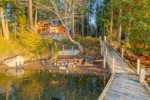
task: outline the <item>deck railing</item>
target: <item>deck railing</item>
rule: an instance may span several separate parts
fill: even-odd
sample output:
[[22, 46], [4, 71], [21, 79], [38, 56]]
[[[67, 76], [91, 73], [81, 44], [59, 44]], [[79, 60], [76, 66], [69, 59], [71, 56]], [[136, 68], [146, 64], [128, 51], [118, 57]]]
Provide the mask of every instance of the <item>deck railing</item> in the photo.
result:
[[[106, 43], [106, 39], [104, 37], [104, 42], [100, 36], [99, 38], [101, 50], [101, 55], [103, 55], [103, 68], [106, 68], [106, 61], [108, 65], [111, 72], [112, 73], [114, 73], [114, 69], [115, 65], [114, 67], [115, 61], [114, 55], [109, 51], [109, 50]], [[109, 55], [110, 55], [110, 58], [106, 57]]]
[[[120, 54], [122, 58], [124, 58], [129, 65], [132, 66], [134, 66], [132, 67], [137, 69], [135, 69], [137, 72], [138, 75], [140, 72], [140, 58], [132, 52], [129, 50], [121, 46], [119, 43], [108, 38], [106, 39], [107, 43], [109, 43], [118, 53], [119, 54]], [[129, 63], [133, 61], [125, 58], [125, 54], [127, 54], [133, 57], [133, 59], [137, 60], [136, 61], [136, 65], [133, 65], [134, 63], [133, 64]]]

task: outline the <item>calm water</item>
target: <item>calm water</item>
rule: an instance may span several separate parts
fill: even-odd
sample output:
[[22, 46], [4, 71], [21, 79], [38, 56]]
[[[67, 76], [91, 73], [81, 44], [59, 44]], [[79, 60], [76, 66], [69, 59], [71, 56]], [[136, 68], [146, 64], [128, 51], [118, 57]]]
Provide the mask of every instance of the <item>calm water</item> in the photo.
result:
[[5, 70], [0, 70], [0, 100], [97, 100], [102, 91], [106, 84], [110, 76], [97, 76], [81, 74], [80, 75], [72, 74], [63, 74], [56, 72], [49, 73], [48, 71], [36, 70], [21, 70], [9, 69], [11, 70], [3, 71]]

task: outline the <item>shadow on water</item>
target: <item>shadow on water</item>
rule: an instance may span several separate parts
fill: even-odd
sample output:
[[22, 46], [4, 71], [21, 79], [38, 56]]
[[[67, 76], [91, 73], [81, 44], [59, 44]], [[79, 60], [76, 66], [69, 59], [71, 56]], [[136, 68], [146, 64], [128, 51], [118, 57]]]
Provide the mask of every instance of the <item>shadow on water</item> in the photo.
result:
[[102, 91], [107, 83], [108, 79], [109, 81], [110, 76], [98, 75], [78, 74], [62, 74], [57, 72], [53, 72], [49, 73], [48, 71], [36, 70], [25, 70], [21, 71], [11, 70], [4, 71], [0, 70], [0, 100], [97, 100]]

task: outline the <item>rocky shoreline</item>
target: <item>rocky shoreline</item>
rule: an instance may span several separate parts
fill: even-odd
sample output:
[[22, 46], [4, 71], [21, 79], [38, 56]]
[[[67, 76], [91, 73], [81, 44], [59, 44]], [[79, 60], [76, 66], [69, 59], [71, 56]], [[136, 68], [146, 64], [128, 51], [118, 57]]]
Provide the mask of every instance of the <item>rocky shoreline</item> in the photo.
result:
[[[103, 63], [101, 62], [94, 62], [94, 65], [93, 66], [86, 64], [83, 65], [82, 63], [79, 64], [74, 67], [67, 67], [64, 69], [60, 69], [60, 65], [58, 65], [54, 64], [54, 60], [38, 60], [34, 61], [29, 61], [25, 63], [21, 66], [16, 67], [16, 68], [35, 70], [47, 70], [51, 72], [52, 71], [57, 71], [63, 73], [71, 73], [78, 74], [76, 73], [82, 74], [86, 74], [101, 75], [110, 75], [110, 72], [108, 66], [105, 68], [103, 68]], [[9, 66], [4, 65], [0, 65], [0, 69], [6, 70], [11, 68], [7, 67]]]

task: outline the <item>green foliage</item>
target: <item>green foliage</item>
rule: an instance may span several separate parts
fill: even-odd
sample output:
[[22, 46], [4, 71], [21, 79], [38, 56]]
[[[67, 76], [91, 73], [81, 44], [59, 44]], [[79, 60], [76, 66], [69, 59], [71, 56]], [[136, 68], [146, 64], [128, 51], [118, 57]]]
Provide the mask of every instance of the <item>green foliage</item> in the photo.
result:
[[2, 37], [0, 35], [0, 45], [1, 43], [0, 48], [0, 54], [3, 55], [7, 56], [5, 55], [9, 56], [13, 56], [17, 54], [17, 53], [20, 54], [19, 50], [20, 52], [22, 49], [21, 45], [16, 41], [14, 40], [6, 40]]
[[25, 31], [29, 29], [27, 22], [27, 18], [23, 13], [20, 17], [19, 15], [19, 27], [18, 28], [19, 32], [21, 32]]
[[64, 39], [60, 41], [62, 42], [60, 43], [65, 44], [72, 44], [72, 42], [68, 39]]
[[150, 37], [147, 37], [145, 41], [150, 48]]
[[2, 0], [1, 2], [0, 0], [0, 5], [1, 5], [12, 2], [12, 0]]
[[53, 58], [57, 57], [58, 53], [60, 50], [60, 48], [56, 45], [57, 46], [52, 46], [52, 55], [51, 53], [52, 58]]
[[[125, 45], [127, 44], [132, 48], [129, 48], [135, 52], [135, 53], [139, 53], [145, 55], [147, 55], [149, 51], [150, 46], [149, 45], [149, 40], [148, 36], [150, 35], [150, 29], [149, 25], [150, 18], [149, 20], [150, 14], [149, 16], [150, 10], [150, 6], [149, 0], [120, 0], [113, 0], [107, 1], [109, 0], [104, 0], [105, 3], [105, 7], [104, 12], [107, 12], [102, 14], [104, 14], [103, 17], [105, 20], [105, 22], [110, 22], [111, 11], [113, 11], [113, 33], [117, 33], [118, 27], [118, 25], [121, 25], [122, 27], [122, 33], [124, 34], [125, 38], [126, 39], [122, 40]], [[108, 32], [106, 33], [109, 33], [108, 36], [114, 38], [116, 38], [117, 41], [117, 34], [113, 34]], [[110, 23], [107, 24], [105, 24], [106, 30], [108, 29], [109, 31]], [[119, 15], [119, 10], [121, 10], [122, 8], [122, 12], [120, 17]], [[112, 8], [114, 10], [111, 10], [111, 6]], [[110, 2], [111, 1], [113, 2]]]
[[81, 38], [79, 42], [80, 42], [84, 49], [84, 52], [90, 52], [94, 54], [95, 54], [100, 51], [99, 48], [99, 42], [98, 38], [93, 38], [88, 36], [86, 37]]
[[75, 34], [74, 40], [80, 42], [82, 38], [81, 39], [81, 35], [77, 34], [76, 36]]
[[47, 49], [50, 49], [48, 48], [52, 43], [52, 39], [48, 39], [44, 40], [37, 34], [35, 34], [31, 32], [28, 33], [27, 31], [26, 33], [22, 34], [19, 35], [19, 39], [22, 46], [23, 46], [31, 52], [35, 54], [40, 54], [44, 53]]

